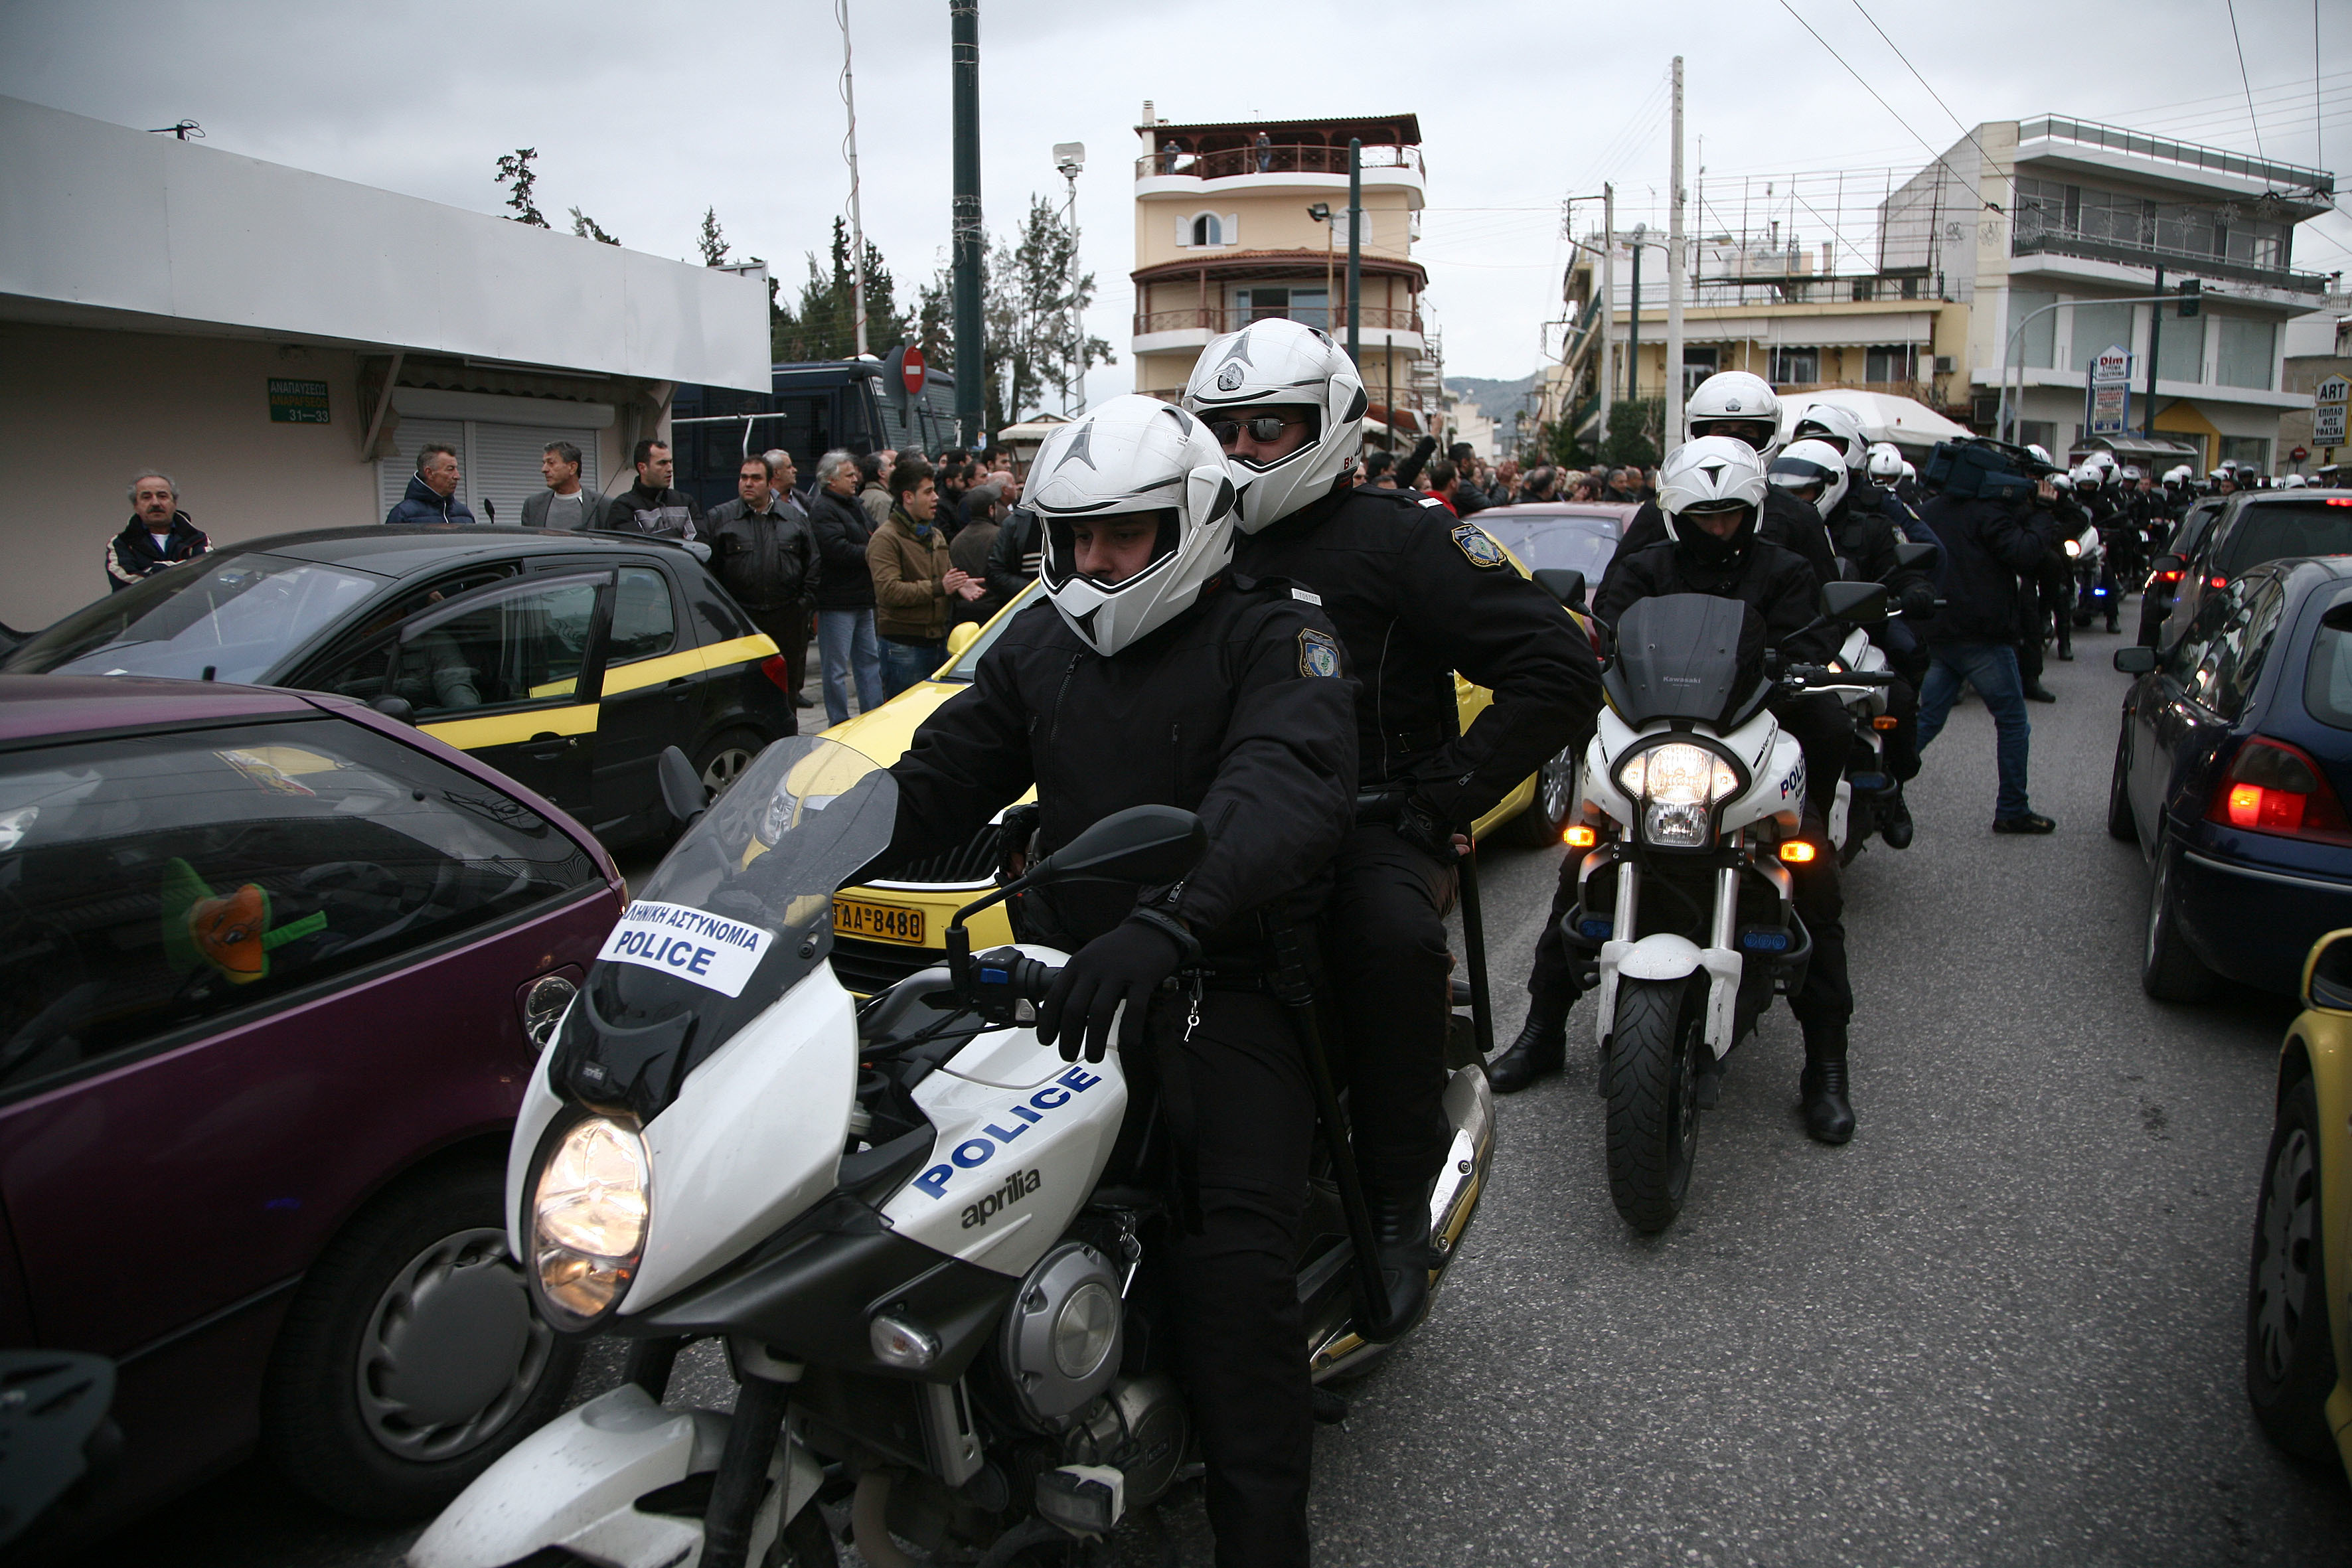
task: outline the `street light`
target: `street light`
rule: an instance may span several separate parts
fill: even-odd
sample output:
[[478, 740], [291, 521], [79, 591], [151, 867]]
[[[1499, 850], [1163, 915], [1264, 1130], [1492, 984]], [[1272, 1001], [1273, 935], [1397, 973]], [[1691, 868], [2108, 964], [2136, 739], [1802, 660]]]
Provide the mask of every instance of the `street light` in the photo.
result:
[[[1075, 218], [1076, 178], [1083, 172], [1086, 150], [1082, 142], [1056, 143], [1052, 150], [1056, 168], [1067, 182], [1068, 195], [1065, 216], [1069, 228], [1071, 250], [1069, 287], [1072, 341], [1070, 368], [1076, 371], [1081, 406], [1083, 402], [1084, 340], [1079, 301], [1079, 277], [1078, 232]], [[1065, 416], [1073, 416], [1079, 410], [1072, 406], [1072, 388], [1066, 373], [1063, 392]]]
[[1332, 289], [1334, 262], [1333, 236], [1334, 232], [1331, 224], [1331, 209], [1328, 204], [1319, 202], [1307, 206], [1307, 211], [1311, 219], [1325, 226], [1327, 240], [1326, 310], [1327, 328], [1335, 318], [1332, 314]]

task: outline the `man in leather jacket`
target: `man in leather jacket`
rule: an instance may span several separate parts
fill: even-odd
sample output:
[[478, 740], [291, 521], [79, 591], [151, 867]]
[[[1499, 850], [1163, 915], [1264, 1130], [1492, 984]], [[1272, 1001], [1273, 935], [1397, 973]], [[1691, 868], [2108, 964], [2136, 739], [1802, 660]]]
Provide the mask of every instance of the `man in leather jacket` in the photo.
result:
[[1216, 446], [1197, 421], [1157, 399], [1117, 397], [1046, 438], [1027, 501], [1046, 532], [1043, 597], [1014, 616], [978, 663], [974, 681], [926, 721], [898, 764], [898, 822], [884, 868], [961, 846], [1034, 784], [1037, 853], [1050, 853], [1113, 811], [1150, 803], [1194, 811], [1207, 830], [1207, 852], [1181, 879], [1164, 886], [1073, 881], [1024, 896], [1015, 928], [1075, 952], [1038, 1012], [1039, 1038], [1099, 1062], [1123, 1003], [1118, 1046], [1135, 1108], [1158, 1102], [1175, 1146], [1176, 1184], [1167, 1234], [1147, 1233], [1147, 1248], [1164, 1248], [1179, 1352], [1207, 1465], [1207, 1507], [1221, 1565], [1305, 1565], [1312, 1408], [1296, 1271], [1316, 1110], [1305, 1056], [1290, 1018], [1262, 984], [1266, 922], [1311, 920], [1354, 807], [1356, 689], [1330, 622], [1307, 593], [1241, 576], [1230, 568], [1234, 493]]

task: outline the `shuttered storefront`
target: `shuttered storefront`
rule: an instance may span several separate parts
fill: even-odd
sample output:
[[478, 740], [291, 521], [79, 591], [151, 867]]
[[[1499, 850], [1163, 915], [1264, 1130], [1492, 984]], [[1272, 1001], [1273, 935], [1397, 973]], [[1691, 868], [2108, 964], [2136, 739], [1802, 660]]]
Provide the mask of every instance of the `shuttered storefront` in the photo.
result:
[[395, 452], [377, 463], [378, 510], [373, 521], [380, 521], [404, 494], [415, 468], [415, 455], [425, 444], [443, 443], [457, 451], [462, 474], [458, 493], [480, 522], [519, 527], [524, 500], [546, 488], [540, 466], [546, 445], [566, 440], [582, 451], [581, 487], [592, 497], [599, 492], [604, 476], [598, 472], [597, 430], [525, 422], [520, 417], [535, 412], [530, 400], [518, 399], [515, 423], [494, 418], [449, 418], [404, 415], [393, 437]]

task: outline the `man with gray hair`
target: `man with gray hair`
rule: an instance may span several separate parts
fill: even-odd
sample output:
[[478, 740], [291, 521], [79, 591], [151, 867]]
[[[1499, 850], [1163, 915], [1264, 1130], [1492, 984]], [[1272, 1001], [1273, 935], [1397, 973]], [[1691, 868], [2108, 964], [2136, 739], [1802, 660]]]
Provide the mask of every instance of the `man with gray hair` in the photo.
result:
[[824, 695], [829, 723], [837, 724], [849, 718], [849, 690], [854, 682], [859, 711], [870, 711], [884, 700], [882, 671], [875, 616], [876, 601], [866, 552], [876, 526], [857, 499], [862, 466], [848, 451], [835, 449], [823, 454], [816, 466], [817, 487], [810, 500], [814, 532], [824, 563], [815, 601]]
[[546, 488], [523, 500], [520, 526], [578, 531], [591, 523], [594, 500], [582, 490], [583, 454], [571, 441], [559, 440], [544, 446], [541, 470]]
[[427, 443], [417, 452], [416, 471], [410, 479], [404, 499], [391, 509], [384, 521], [386, 525], [445, 523], [475, 526], [478, 521], [465, 502], [456, 496], [461, 478], [455, 448], [441, 443]]
[[150, 471], [135, 476], [128, 489], [134, 513], [123, 531], [109, 542], [104, 563], [110, 592], [122, 590], [155, 574], [211, 551], [208, 539], [178, 507], [177, 484], [167, 475]]

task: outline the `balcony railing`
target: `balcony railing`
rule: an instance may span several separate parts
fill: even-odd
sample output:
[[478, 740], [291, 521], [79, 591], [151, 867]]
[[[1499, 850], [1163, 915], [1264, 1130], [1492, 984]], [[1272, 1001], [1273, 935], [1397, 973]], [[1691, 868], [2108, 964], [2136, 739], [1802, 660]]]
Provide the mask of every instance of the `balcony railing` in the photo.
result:
[[[1240, 330], [1256, 321], [1288, 318], [1337, 335], [1344, 333], [1346, 323], [1344, 310], [1335, 321], [1327, 321], [1325, 311], [1293, 310], [1287, 312], [1257, 309], [1212, 307], [1193, 307], [1135, 313], [1133, 334], [1193, 330], [1220, 333]], [[1423, 331], [1422, 318], [1412, 309], [1366, 306], [1359, 311], [1360, 331]]]
[[[1164, 147], [1136, 161], [1136, 178], [1174, 176], [1215, 179], [1246, 175], [1303, 173], [1345, 176], [1349, 171], [1347, 147], [1294, 144], [1227, 148], [1201, 153]], [[1365, 169], [1403, 168], [1421, 175], [1424, 171], [1421, 149], [1415, 145], [1370, 144], [1360, 149], [1360, 166]]]
[[2238, 175], [2273, 185], [2314, 189], [2330, 195], [2335, 189], [2333, 176], [2325, 172], [2063, 117], [2047, 116], [2021, 122], [2018, 130], [2021, 142], [2045, 137]]
[[2147, 269], [2161, 265], [2175, 274], [2185, 272], [2220, 279], [2240, 281], [2298, 293], [2325, 294], [2327, 278], [2192, 252], [2087, 235], [2076, 230], [2046, 226], [2029, 233], [2021, 222], [2011, 246], [2013, 257], [2044, 254], [2065, 255]]
[[1937, 405], [1933, 382], [1898, 380], [1895, 381], [1790, 382], [1775, 381], [1770, 384], [1777, 395], [1797, 395], [1834, 390], [1861, 391], [1908, 398], [1931, 406]]

